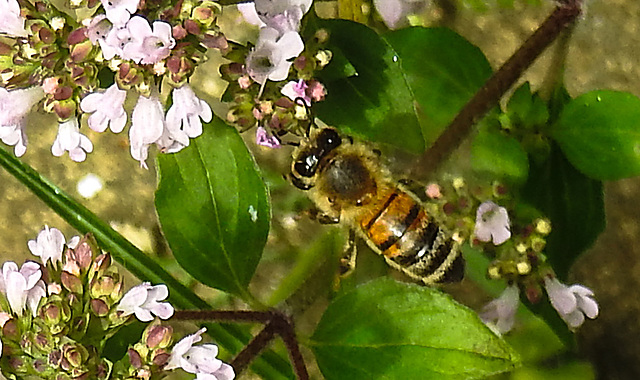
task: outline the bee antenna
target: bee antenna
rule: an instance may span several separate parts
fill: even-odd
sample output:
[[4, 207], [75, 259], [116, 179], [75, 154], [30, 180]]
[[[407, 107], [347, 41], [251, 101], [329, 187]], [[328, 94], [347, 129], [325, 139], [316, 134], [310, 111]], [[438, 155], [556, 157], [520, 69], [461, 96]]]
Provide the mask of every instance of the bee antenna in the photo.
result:
[[294, 100], [294, 103], [305, 108], [305, 111], [309, 119], [309, 123], [307, 128], [305, 132], [305, 136], [309, 138], [310, 130], [311, 128], [314, 123], [314, 117], [311, 108], [307, 103], [307, 102], [304, 98], [300, 97], [296, 97]]

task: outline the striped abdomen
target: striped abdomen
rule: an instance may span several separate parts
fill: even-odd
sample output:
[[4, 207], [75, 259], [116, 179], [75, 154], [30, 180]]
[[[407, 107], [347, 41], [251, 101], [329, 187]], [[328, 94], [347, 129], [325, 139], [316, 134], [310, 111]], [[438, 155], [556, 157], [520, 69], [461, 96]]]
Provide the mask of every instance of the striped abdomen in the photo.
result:
[[383, 255], [390, 265], [415, 279], [420, 280], [427, 284], [458, 281], [462, 279], [464, 270], [464, 261], [461, 256], [457, 245], [427, 214], [423, 206], [413, 196], [402, 189], [395, 187], [379, 198], [379, 202], [365, 215], [360, 215], [359, 226], [368, 243], [374, 250]]

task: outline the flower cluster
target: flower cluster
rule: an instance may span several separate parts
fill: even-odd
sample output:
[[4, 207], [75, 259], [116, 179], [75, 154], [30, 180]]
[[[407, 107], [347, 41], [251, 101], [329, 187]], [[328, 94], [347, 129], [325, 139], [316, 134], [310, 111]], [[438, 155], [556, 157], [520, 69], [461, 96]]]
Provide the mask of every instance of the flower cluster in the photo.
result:
[[515, 316], [520, 300], [520, 290], [524, 289], [524, 295], [530, 303], [539, 303], [542, 298], [542, 289], [545, 289], [551, 304], [571, 330], [575, 330], [584, 322], [585, 316], [592, 319], [598, 315], [598, 306], [590, 289], [580, 285], [565, 286], [557, 279], [544, 254], [547, 236], [551, 231], [550, 221], [542, 217], [524, 223], [519, 220], [512, 221], [506, 208], [498, 203], [510, 205], [507, 189], [501, 184], [473, 187], [468, 186], [462, 178], [454, 178], [444, 186], [433, 183], [426, 187], [424, 193], [431, 201], [426, 206], [430, 214], [435, 218], [459, 240], [471, 239], [472, 246], [480, 248], [494, 258], [488, 269], [488, 276], [494, 280], [505, 279], [509, 285], [500, 296], [486, 305], [481, 314], [481, 318], [498, 333], [503, 334], [511, 330], [515, 321]]
[[[53, 155], [60, 156], [66, 152], [73, 161], [83, 161], [94, 147], [86, 134], [81, 133], [81, 114], [90, 114], [86, 122], [93, 131], [102, 132], [108, 128], [115, 133], [122, 133], [129, 119], [123, 105], [128, 92], [138, 96], [129, 133], [132, 156], [144, 167], [150, 145], [156, 144], [162, 152], [175, 152], [189, 145], [189, 140], [202, 134], [202, 121], [209, 122], [212, 118], [211, 108], [196, 96], [187, 83], [197, 66], [204, 61], [207, 47], [226, 51], [228, 44], [216, 25], [216, 20], [221, 11], [219, 4], [206, 0], [178, 2], [142, 2], [138, 0], [106, 1], [71, 1], [70, 6], [79, 14], [93, 15], [87, 19], [76, 20], [60, 10], [50, 1], [37, 2], [35, 6], [21, 8], [17, 0], [7, 0], [0, 3], [0, 31], [13, 37], [0, 44], [0, 66], [2, 85], [0, 89], [0, 138], [5, 144], [13, 145], [16, 156], [24, 155], [27, 146], [26, 115], [37, 104], [41, 104], [45, 111], [56, 114], [59, 123], [58, 134], [51, 148]], [[171, 86], [172, 106], [165, 116], [159, 88], [163, 82]]]
[[[312, 4], [312, 0], [255, 0], [254, 2], [242, 3], [237, 6], [247, 22], [259, 26], [259, 35], [254, 47], [227, 56], [232, 62], [222, 68], [223, 78], [230, 82], [226, 96], [232, 99], [231, 107], [226, 120], [244, 130], [256, 126], [256, 140], [258, 144], [272, 148], [280, 146], [279, 136], [292, 132], [299, 134], [304, 128], [299, 122], [309, 118], [307, 110], [314, 102], [323, 100], [326, 94], [324, 86], [314, 77], [314, 73], [328, 63], [331, 56], [330, 52], [321, 49], [321, 45], [326, 41], [326, 33], [319, 32], [313, 41], [307, 41], [306, 47], [299, 33], [302, 18], [309, 10]], [[290, 74], [293, 66], [295, 74]]]
[[[89, 235], [82, 238], [76, 236], [68, 241], [58, 229], [45, 227], [34, 240], [28, 242], [29, 250], [41, 259], [42, 264], [29, 260], [20, 267], [15, 262], [5, 262], [0, 274], [0, 369], [6, 377], [54, 379], [68, 378], [103, 379], [147, 379], [178, 368], [202, 378], [212, 374], [218, 379], [234, 379], [234, 370], [217, 358], [217, 346], [210, 344], [192, 346], [199, 341], [203, 330], [182, 340], [171, 349], [173, 334], [171, 327], [161, 325], [156, 318], [169, 319], [175, 311], [169, 303], [163, 301], [169, 295], [166, 285], [139, 284], [123, 295], [123, 281], [115, 266], [111, 265], [111, 255], [100, 252], [94, 239]], [[139, 341], [130, 346], [126, 357], [114, 364], [101, 354], [104, 343], [123, 326], [133, 321], [133, 315], [142, 322], [154, 322], [148, 325]]]
[[[582, 325], [585, 320], [585, 316], [591, 319], [596, 318], [599, 312], [599, 308], [592, 291], [585, 286], [577, 284], [569, 286], [562, 283], [552, 275], [547, 275], [543, 281], [550, 303], [571, 330], [575, 330]], [[517, 284], [510, 284], [500, 296], [486, 305], [481, 315], [482, 320], [497, 333], [502, 334], [509, 332], [514, 327], [515, 315], [520, 301], [520, 291]]]

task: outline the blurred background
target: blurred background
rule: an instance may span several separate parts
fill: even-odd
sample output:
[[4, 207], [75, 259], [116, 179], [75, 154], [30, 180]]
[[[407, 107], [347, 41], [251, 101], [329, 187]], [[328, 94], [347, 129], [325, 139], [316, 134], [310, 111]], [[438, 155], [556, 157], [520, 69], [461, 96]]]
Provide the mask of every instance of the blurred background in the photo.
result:
[[[640, 379], [640, 298], [633, 292], [640, 287], [640, 250], [635, 244], [640, 234], [639, 179], [630, 179], [605, 184], [607, 227], [594, 246], [578, 260], [571, 272], [571, 282], [586, 285], [593, 290], [600, 306], [600, 316], [594, 321], [587, 321], [577, 334], [579, 359], [566, 352], [560, 343], [537, 319], [525, 316], [508, 339], [522, 354], [526, 366], [516, 372], [499, 377], [510, 379]], [[34, 113], [29, 119], [27, 130], [29, 145], [23, 160], [80, 201], [144, 251], [159, 256], [178, 277], [184, 278], [163, 242], [153, 205], [156, 176], [153, 165], [147, 170], [139, 168], [139, 163], [130, 157], [127, 134], [96, 133], [86, 128], [82, 130], [94, 142], [94, 150], [83, 163], [74, 163], [66, 155], [55, 159], [49, 150], [56, 134], [56, 120], [48, 115]], [[576, 96], [589, 90], [605, 88], [626, 91], [640, 95], [640, 1], [635, 0], [586, 0], [586, 12], [578, 22], [569, 41], [565, 82], [570, 94]], [[265, 297], [298, 258], [328, 245], [340, 250], [342, 233], [330, 228], [319, 228], [303, 215], [308, 204], [303, 195], [294, 191], [280, 176], [288, 171], [290, 152], [288, 148], [269, 150], [253, 144], [253, 133], [245, 135], [248, 146], [253, 150], [270, 186], [273, 199], [273, 226], [267, 249], [252, 284], [257, 293]], [[482, 49], [494, 68], [498, 68], [552, 11], [554, 3], [549, 0], [433, 0], [413, 22], [450, 27]], [[68, 239], [76, 232], [6, 172], [0, 170], [0, 259], [21, 262], [30, 257], [26, 241], [34, 239], [45, 224], [60, 229]], [[219, 56], [212, 57], [192, 81], [201, 85], [195, 90], [224, 117], [224, 107], [217, 101], [224, 90], [224, 83], [218, 76]], [[326, 302], [303, 294], [291, 298], [284, 308], [301, 317], [298, 325], [303, 331], [312, 327]], [[534, 89], [539, 88], [549, 71], [553, 46], [526, 73], [520, 81], [530, 81]], [[192, 284], [200, 293], [223, 307], [237, 306], [226, 295]], [[491, 298], [479, 292], [472, 292], [460, 301], [478, 309]], [[225, 9], [228, 25], [236, 25], [237, 39], [243, 39], [237, 11]], [[358, 267], [377, 266], [381, 260], [371, 255]], [[319, 264], [318, 273], [326, 273], [335, 263], [328, 260]], [[321, 3], [322, 11], [331, 13], [331, 3]], [[136, 99], [126, 99], [131, 109]]]

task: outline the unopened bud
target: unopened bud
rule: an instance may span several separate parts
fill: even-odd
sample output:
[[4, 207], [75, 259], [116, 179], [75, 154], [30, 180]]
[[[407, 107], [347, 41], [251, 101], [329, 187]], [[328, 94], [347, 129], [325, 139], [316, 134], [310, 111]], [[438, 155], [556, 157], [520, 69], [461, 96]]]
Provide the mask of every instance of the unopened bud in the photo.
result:
[[319, 50], [315, 57], [316, 61], [317, 59], [318, 66], [323, 67], [327, 65], [331, 61], [332, 57], [332, 52], [328, 50]]
[[551, 231], [551, 226], [552, 228], [550, 221], [546, 219], [539, 219], [535, 221], [535, 228], [537, 232], [543, 235], [548, 235]]
[[78, 265], [82, 271], [88, 270], [91, 266], [94, 254], [94, 252], [99, 252], [99, 248], [97, 247], [97, 243], [92, 235], [88, 234], [80, 240], [74, 250], [73, 256]]
[[9, 319], [4, 325], [2, 329], [2, 335], [3, 339], [7, 338], [13, 340], [15, 340], [19, 338], [19, 331], [17, 323], [18, 322], [14, 319]]
[[439, 185], [435, 183], [430, 183], [432, 184], [427, 185], [425, 189], [425, 193], [429, 198], [434, 199], [438, 199], [442, 197], [442, 195], [441, 190]]
[[495, 263], [492, 263], [488, 268], [487, 273], [490, 279], [498, 279], [502, 278], [500, 267]]
[[107, 315], [109, 312], [109, 307], [106, 302], [100, 299], [92, 299], [90, 302], [91, 309], [94, 314], [99, 317], [103, 317]]
[[536, 252], [542, 252], [546, 245], [546, 240], [542, 238], [535, 236], [531, 238], [531, 245], [532, 249]]
[[88, 357], [88, 353], [86, 349], [83, 345], [77, 344], [67, 344], [63, 346], [63, 358], [67, 361], [71, 368], [75, 368], [83, 365]]
[[541, 292], [539, 288], [538, 287], [528, 286], [525, 291], [525, 294], [527, 298], [532, 304], [536, 304], [540, 301], [541, 297]]
[[34, 345], [38, 350], [43, 351], [50, 351], [49, 343], [49, 339], [43, 334], [41, 333], [37, 333], [39, 334], [36, 334], [33, 340]]
[[83, 294], [83, 285], [81, 280], [77, 277], [70, 273], [63, 271], [61, 274], [61, 281], [64, 288], [73, 293], [79, 294]]
[[142, 359], [140, 354], [135, 350], [131, 348], [129, 348], [127, 352], [131, 366], [136, 369], [138, 369], [142, 367]]
[[531, 266], [529, 262], [525, 261], [521, 261], [516, 264], [516, 268], [519, 275], [526, 275], [530, 273], [531, 271]]
[[459, 177], [458, 177], [454, 179], [453, 178], [452, 184], [455, 190], [460, 190], [465, 187], [465, 182], [463, 178]]
[[61, 308], [57, 305], [53, 303], [49, 303], [44, 305], [40, 308], [40, 314], [44, 321], [48, 324], [55, 324], [59, 323], [62, 319], [62, 313]]
[[50, 295], [58, 295], [61, 293], [62, 289], [62, 287], [57, 283], [50, 283], [48, 284], [47, 285], [47, 293]]
[[112, 263], [111, 256], [108, 254], [101, 254], [94, 260], [92, 269], [96, 272], [100, 274], [104, 272], [110, 267]]
[[91, 284], [91, 292], [90, 294], [92, 298], [99, 298], [105, 296], [109, 296], [114, 289], [115, 285], [115, 281], [112, 277], [106, 276], [101, 276], [97, 280]]
[[323, 28], [317, 30], [314, 36], [320, 44], [322, 44], [326, 42], [329, 38], [329, 34], [327, 30]]
[[522, 243], [518, 243], [515, 247], [518, 252], [521, 253], [526, 253], [528, 248], [526, 244]]
[[152, 362], [154, 365], [161, 366], [165, 365], [171, 357], [170, 353], [166, 352], [162, 350], [159, 350], [159, 351], [155, 353], [152, 359]]
[[171, 326], [166, 326], [157, 324], [159, 325], [153, 325], [146, 329], [143, 335], [143, 340], [149, 348], [153, 349], [160, 348], [166, 348], [171, 344], [172, 340], [173, 330]]

